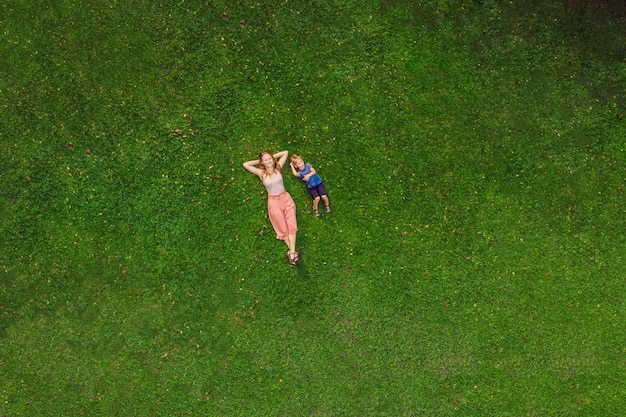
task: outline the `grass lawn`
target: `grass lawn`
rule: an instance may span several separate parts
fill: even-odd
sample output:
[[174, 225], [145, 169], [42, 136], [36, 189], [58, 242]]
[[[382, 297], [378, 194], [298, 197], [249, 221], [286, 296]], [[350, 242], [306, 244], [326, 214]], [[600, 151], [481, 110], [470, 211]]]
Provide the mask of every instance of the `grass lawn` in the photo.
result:
[[[82, 0], [58, 2], [7, 0], [0, 5], [0, 322], [0, 416], [622, 416], [626, 406], [626, 121], [626, 10], [622, 1], [387, 0], [149, 1]], [[299, 153], [318, 170], [327, 187], [333, 211], [315, 219], [304, 184], [287, 174], [284, 180], [298, 207], [300, 263], [290, 266], [267, 218], [265, 188], [241, 164], [264, 150]]]

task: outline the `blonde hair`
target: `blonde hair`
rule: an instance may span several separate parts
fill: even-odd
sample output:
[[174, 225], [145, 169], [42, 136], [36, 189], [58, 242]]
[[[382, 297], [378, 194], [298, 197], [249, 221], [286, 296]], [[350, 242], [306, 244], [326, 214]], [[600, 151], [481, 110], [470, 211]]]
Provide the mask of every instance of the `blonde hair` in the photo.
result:
[[264, 174], [265, 176], [269, 176], [270, 174], [265, 168], [262, 162], [262, 159], [263, 155], [267, 154], [271, 156], [273, 158], [274, 162], [274, 170], [277, 170], [282, 176], [282, 170], [280, 166], [272, 154], [268, 151], [263, 151], [259, 154], [258, 158], [259, 162], [259, 166], [261, 170]]
[[298, 160], [303, 160], [303, 159], [300, 155], [296, 154], [293, 154], [290, 159], [291, 162], [294, 162]]

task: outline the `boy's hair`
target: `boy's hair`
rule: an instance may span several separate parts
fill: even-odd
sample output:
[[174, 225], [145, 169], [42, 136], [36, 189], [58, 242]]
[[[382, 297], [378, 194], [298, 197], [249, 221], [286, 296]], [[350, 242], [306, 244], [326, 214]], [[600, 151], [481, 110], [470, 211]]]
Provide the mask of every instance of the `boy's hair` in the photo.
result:
[[297, 154], [293, 154], [290, 159], [291, 162], [295, 162], [297, 160], [302, 160], [302, 157], [301, 156]]

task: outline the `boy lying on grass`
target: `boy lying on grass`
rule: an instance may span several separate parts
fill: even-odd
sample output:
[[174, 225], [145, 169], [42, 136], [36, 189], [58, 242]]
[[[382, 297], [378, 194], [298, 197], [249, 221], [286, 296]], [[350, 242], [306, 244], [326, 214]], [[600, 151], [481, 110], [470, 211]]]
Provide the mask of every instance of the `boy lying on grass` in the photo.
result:
[[316, 217], [320, 216], [318, 209], [318, 205], [321, 198], [324, 203], [326, 212], [330, 212], [330, 208], [328, 196], [321, 177], [317, 173], [310, 163], [305, 164], [301, 156], [294, 154], [290, 160], [290, 164], [293, 175], [300, 178], [307, 183], [309, 193], [313, 199], [313, 212]]

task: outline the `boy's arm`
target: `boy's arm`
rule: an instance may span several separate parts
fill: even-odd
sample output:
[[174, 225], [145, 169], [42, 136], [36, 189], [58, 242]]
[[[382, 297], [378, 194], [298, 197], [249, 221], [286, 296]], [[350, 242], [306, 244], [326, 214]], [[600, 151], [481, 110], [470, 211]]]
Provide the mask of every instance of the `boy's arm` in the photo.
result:
[[309, 181], [307, 180], [312, 176], [316, 174], [316, 170], [311, 165], [310, 172], [308, 174], [303, 177], [304, 182], [305, 181]]
[[296, 168], [294, 167], [293, 163], [290, 163], [291, 170], [293, 175], [297, 177], [300, 177], [301, 176], [298, 172]]

